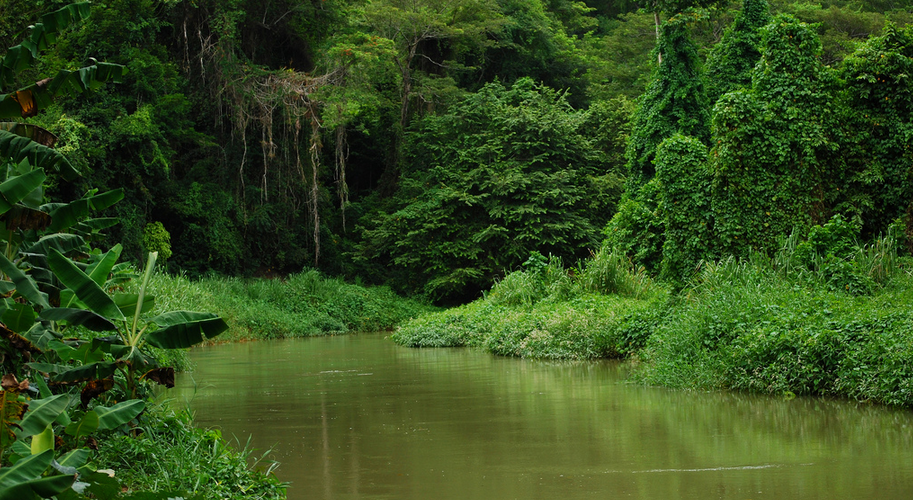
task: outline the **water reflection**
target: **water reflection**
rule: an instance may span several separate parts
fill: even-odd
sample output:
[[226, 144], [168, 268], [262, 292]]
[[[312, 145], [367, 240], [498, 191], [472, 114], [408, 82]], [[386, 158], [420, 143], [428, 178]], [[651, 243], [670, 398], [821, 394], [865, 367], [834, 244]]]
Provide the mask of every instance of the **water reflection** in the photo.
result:
[[201, 425], [222, 427], [226, 435], [237, 435], [261, 449], [275, 447], [273, 457], [282, 462], [278, 476], [293, 483], [288, 498], [331, 499], [531, 499], [640, 498], [644, 499], [769, 498], [837, 499], [876, 498], [910, 498], [913, 493], [913, 413], [834, 401], [798, 398], [791, 401], [737, 394], [680, 392], [625, 384], [621, 366], [613, 363], [548, 363], [496, 357], [468, 349], [415, 350], [397, 346], [379, 334], [216, 346], [193, 350], [196, 372], [179, 378], [177, 401], [189, 401]]

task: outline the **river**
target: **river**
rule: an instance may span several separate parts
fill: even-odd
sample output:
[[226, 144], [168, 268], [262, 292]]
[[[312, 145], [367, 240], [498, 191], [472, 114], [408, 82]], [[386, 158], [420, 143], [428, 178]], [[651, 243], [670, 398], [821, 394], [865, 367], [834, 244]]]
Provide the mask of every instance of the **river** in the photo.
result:
[[220, 345], [192, 349], [195, 371], [180, 376], [173, 395], [176, 405], [190, 405], [200, 426], [215, 426], [260, 450], [273, 449], [269, 457], [282, 463], [276, 475], [291, 484], [288, 499], [375, 499], [547, 500], [601, 499], [908, 499], [913, 498], [913, 415], [911, 411], [811, 398], [788, 399], [729, 393], [701, 393], [646, 387], [625, 382], [624, 366], [616, 362], [546, 362], [497, 357], [473, 349], [413, 349], [397, 346], [382, 333]]

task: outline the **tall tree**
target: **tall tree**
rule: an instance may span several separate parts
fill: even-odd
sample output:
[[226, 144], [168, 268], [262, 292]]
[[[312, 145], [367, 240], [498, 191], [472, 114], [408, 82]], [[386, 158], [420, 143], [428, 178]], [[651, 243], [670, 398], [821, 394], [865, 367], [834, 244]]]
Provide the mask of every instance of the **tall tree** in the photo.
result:
[[702, 67], [696, 45], [689, 39], [688, 26], [696, 17], [691, 13], [673, 17], [663, 24], [655, 52], [663, 54], [663, 62], [657, 66], [652, 80], [644, 94], [638, 100], [638, 106], [632, 117], [632, 131], [628, 151], [628, 192], [632, 195], [652, 178], [655, 172], [653, 162], [657, 145], [665, 139], [677, 133], [692, 136], [705, 143], [709, 140], [709, 107], [703, 83]]
[[891, 222], [913, 206], [913, 151], [910, 146], [913, 141], [913, 72], [913, 29], [887, 24], [882, 35], [871, 39], [859, 48], [844, 61], [841, 75], [846, 84], [847, 113], [843, 121], [843, 144], [849, 165], [844, 193], [842, 210], [862, 216], [865, 231], [871, 234], [884, 231]]

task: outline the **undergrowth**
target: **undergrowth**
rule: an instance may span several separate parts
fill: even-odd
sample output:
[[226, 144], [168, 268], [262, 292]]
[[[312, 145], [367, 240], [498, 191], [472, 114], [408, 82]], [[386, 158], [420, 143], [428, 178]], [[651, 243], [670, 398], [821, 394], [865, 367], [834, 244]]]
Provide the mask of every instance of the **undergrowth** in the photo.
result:
[[146, 410], [139, 426], [135, 428], [136, 435], [122, 435], [99, 442], [98, 466], [116, 470], [121, 482], [134, 490], [187, 492], [195, 498], [208, 499], [229, 499], [242, 498], [256, 500], [284, 499], [287, 485], [278, 480], [273, 473], [277, 463], [265, 460], [267, 455], [258, 456], [247, 446], [232, 447], [216, 429], [199, 429], [192, 426], [192, 418], [188, 412], [175, 412], [166, 406], [155, 405]]

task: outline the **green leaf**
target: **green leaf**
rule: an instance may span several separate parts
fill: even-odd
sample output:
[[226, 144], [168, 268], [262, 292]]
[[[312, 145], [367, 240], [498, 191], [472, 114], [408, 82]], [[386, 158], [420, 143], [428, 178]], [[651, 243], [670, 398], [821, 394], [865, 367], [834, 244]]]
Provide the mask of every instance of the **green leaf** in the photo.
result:
[[70, 308], [50, 308], [42, 311], [39, 317], [44, 320], [57, 321], [65, 321], [73, 326], [83, 326], [92, 331], [112, 331], [118, 329], [114, 323], [102, 316], [92, 311], [82, 309]]
[[167, 349], [186, 348], [201, 342], [206, 338], [211, 338], [216, 336], [228, 329], [227, 324], [219, 316], [212, 313], [208, 313], [185, 311], [176, 311], [162, 314], [149, 320], [161, 328], [145, 335], [147, 340], [153, 346]]
[[85, 448], [80, 448], [72, 450], [59, 458], [58, 462], [61, 466], [79, 468], [86, 464], [92, 450]]
[[[26, 160], [29, 164], [37, 169], [59, 173], [67, 180], [75, 179], [79, 174], [62, 153], [56, 150], [42, 145], [27, 138], [22, 137], [4, 130], [0, 130], [0, 157], [11, 157], [16, 164]], [[0, 116], [4, 116], [3, 109], [4, 95], [0, 95]]]
[[124, 198], [125, 194], [123, 189], [114, 189], [88, 198], [91, 208], [97, 211], [103, 210], [112, 206]]
[[0, 316], [0, 320], [10, 329], [16, 332], [26, 332], [35, 324], [36, 314], [31, 305], [12, 302], [7, 310]]
[[4, 255], [0, 252], [0, 270], [12, 279], [16, 286], [17, 292], [28, 300], [35, 304], [45, 307], [50, 307], [45, 294], [39, 291], [36, 284], [33, 279], [25, 274], [17, 267]]
[[42, 237], [36, 242], [30, 246], [21, 251], [27, 255], [32, 254], [36, 255], [47, 256], [51, 248], [57, 249], [60, 253], [65, 254], [76, 251], [83, 251], [86, 247], [85, 241], [81, 236], [65, 233], [54, 233]]
[[[131, 316], [135, 314], [137, 305], [139, 298], [139, 294], [127, 293], [116, 293], [112, 296], [115, 302], [124, 314], [126, 316]], [[141, 314], [148, 312], [154, 308], [155, 299], [154, 296], [145, 296], [143, 301]]]
[[[0, 213], [4, 213], [10, 210], [14, 204], [19, 202], [26, 197], [36, 189], [40, 188], [46, 178], [44, 171], [39, 167], [24, 174], [13, 177], [6, 181], [0, 184]], [[4, 136], [0, 135], [0, 157], [2, 157], [3, 137]], [[40, 146], [36, 143], [32, 142], [33, 145]], [[11, 154], [8, 156], [15, 156]]]
[[[45, 477], [17, 483], [5, 489], [0, 488], [0, 500], [26, 500], [34, 498], [50, 498], [65, 491], [73, 485], [75, 481], [75, 476], [65, 475], [56, 475]], [[47, 452], [53, 452], [53, 450], [47, 450]], [[17, 466], [22, 460], [16, 463]]]
[[27, 413], [20, 423], [21, 430], [17, 433], [20, 439], [38, 434], [44, 431], [48, 425], [55, 421], [60, 413], [64, 412], [69, 402], [68, 396], [62, 394], [48, 398], [30, 401]]
[[113, 301], [98, 284], [82, 271], [71, 261], [58, 251], [52, 248], [48, 256], [48, 263], [51, 269], [62, 283], [74, 292], [79, 299], [90, 309], [103, 316], [110, 319], [124, 321], [124, 315]]
[[13, 466], [9, 467], [0, 468], [0, 500], [19, 500], [33, 497], [30, 487], [24, 491], [28, 492], [28, 496], [23, 496], [23, 491], [18, 487], [29, 481], [34, 480], [40, 476], [50, 465], [54, 457], [54, 450], [48, 450], [36, 455], [30, 455], [16, 462]]
[[65, 433], [78, 439], [81, 437], [89, 435], [95, 432], [99, 427], [99, 416], [94, 410], [88, 412], [77, 422], [73, 422], [65, 428]]
[[116, 363], [108, 361], [90, 363], [61, 372], [54, 378], [55, 381], [69, 383], [101, 379], [110, 377], [116, 370]]
[[[104, 254], [99, 261], [89, 266], [86, 272], [98, 285], [103, 286], [121, 254], [122, 246], [117, 244]], [[115, 301], [117, 304], [117, 299], [115, 295]]]
[[98, 406], [92, 410], [98, 414], [99, 422], [99, 430], [107, 430], [116, 428], [136, 418], [145, 408], [145, 401], [138, 399], [134, 399], [121, 402], [109, 408]]

